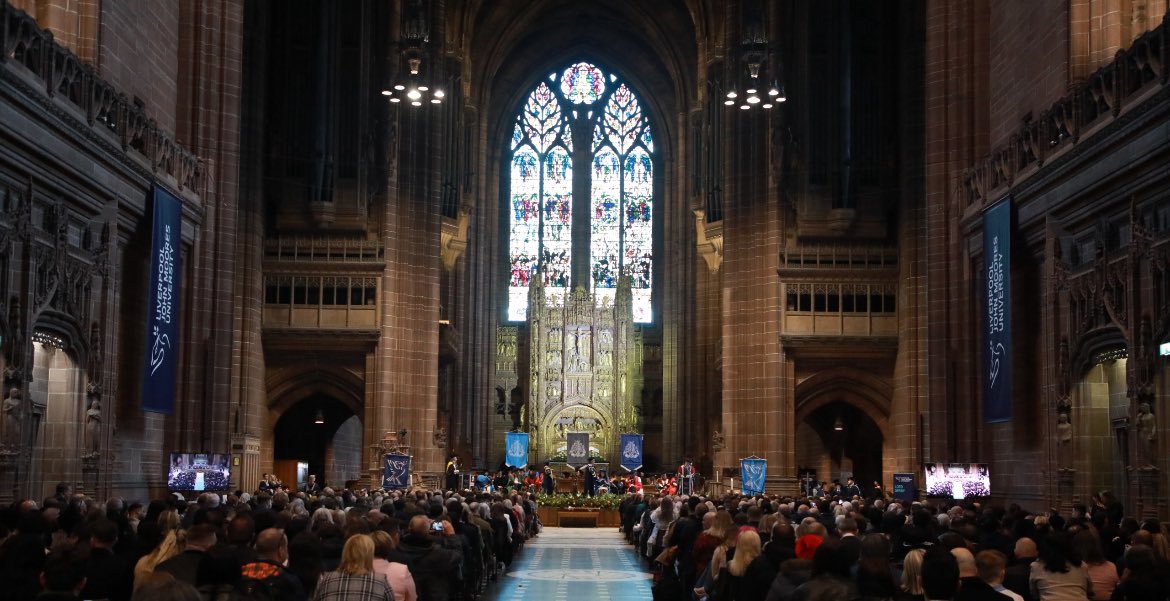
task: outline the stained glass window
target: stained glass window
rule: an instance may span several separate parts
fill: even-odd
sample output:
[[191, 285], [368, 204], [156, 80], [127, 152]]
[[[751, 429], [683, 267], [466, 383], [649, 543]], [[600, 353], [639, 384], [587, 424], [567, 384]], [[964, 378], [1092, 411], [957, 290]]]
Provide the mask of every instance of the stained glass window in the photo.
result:
[[[582, 62], [552, 73], [531, 91], [516, 120], [511, 141], [509, 248], [510, 270], [507, 315], [512, 322], [526, 319], [528, 284], [538, 269], [550, 298], [564, 296], [570, 285], [572, 266], [573, 178], [588, 178], [589, 260], [590, 284], [599, 304], [613, 303], [620, 277], [630, 277], [635, 322], [652, 322], [653, 254], [653, 138], [650, 125], [634, 92], [613, 73], [605, 73], [593, 64]], [[570, 121], [584, 120], [592, 133], [588, 171], [574, 173]], [[573, 105], [595, 105], [600, 108], [573, 108]]]

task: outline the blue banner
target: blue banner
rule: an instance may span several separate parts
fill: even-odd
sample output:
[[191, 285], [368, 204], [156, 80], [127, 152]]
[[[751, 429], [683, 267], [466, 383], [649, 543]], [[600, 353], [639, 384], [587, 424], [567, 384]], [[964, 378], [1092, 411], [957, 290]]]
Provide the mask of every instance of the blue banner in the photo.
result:
[[382, 488], [386, 490], [407, 489], [410, 485], [411, 456], [402, 454], [391, 453], [384, 455]]
[[984, 421], [989, 424], [1010, 421], [1012, 416], [1012, 381], [1011, 262], [1012, 206], [1009, 198], [1001, 201], [985, 212], [983, 227], [984, 241], [983, 254], [986, 273], [984, 364]]
[[566, 438], [567, 446], [567, 455], [566, 462], [569, 466], [576, 467], [582, 466], [589, 462], [590, 455], [589, 450], [589, 433], [568, 433]]
[[174, 196], [156, 184], [153, 195], [153, 225], [150, 261], [150, 276], [142, 398], [143, 411], [171, 414], [174, 406], [179, 343], [178, 328], [181, 271], [180, 266], [181, 219], [182, 203]]
[[627, 471], [632, 472], [640, 469], [643, 465], [643, 435], [639, 434], [621, 434], [620, 441], [620, 466]]
[[506, 465], [509, 467], [522, 469], [526, 468], [528, 463], [529, 443], [529, 434], [520, 432], [507, 432], [505, 441], [506, 454]]
[[893, 476], [893, 485], [892, 494], [895, 499], [907, 502], [912, 502], [916, 499], [915, 481], [914, 474], [910, 473], [895, 473]]
[[755, 458], [746, 458], [740, 460], [741, 466], [741, 494], [750, 496], [763, 494], [765, 481], [767, 463], [765, 459]]

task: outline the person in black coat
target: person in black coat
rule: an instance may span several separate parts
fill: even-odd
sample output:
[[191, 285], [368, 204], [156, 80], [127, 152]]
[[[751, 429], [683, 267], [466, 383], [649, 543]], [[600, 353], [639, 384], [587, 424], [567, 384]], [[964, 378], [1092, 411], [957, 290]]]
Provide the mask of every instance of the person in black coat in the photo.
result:
[[453, 455], [447, 463], [446, 468], [445, 484], [444, 489], [450, 491], [459, 489], [459, 468], [458, 457]]
[[461, 561], [460, 554], [456, 551], [444, 548], [435, 536], [430, 533], [432, 521], [424, 515], [417, 515], [410, 520], [408, 534], [401, 539], [398, 550], [405, 559], [415, 582], [419, 600], [444, 600], [452, 598], [452, 593], [460, 591], [460, 577]]
[[596, 473], [595, 468], [592, 462], [590, 462], [578, 469], [584, 474], [584, 485], [586, 496], [593, 497], [595, 493], [596, 481]]
[[542, 486], [544, 493], [549, 495], [554, 494], [555, 488], [555, 479], [553, 471], [550, 466], [546, 462], [543, 469], [543, 477]]
[[112, 601], [129, 601], [133, 591], [133, 566], [124, 558], [115, 554], [113, 549], [118, 540], [118, 526], [109, 520], [99, 520], [90, 525], [90, 550], [85, 572], [85, 585], [81, 593], [84, 599], [108, 599]]

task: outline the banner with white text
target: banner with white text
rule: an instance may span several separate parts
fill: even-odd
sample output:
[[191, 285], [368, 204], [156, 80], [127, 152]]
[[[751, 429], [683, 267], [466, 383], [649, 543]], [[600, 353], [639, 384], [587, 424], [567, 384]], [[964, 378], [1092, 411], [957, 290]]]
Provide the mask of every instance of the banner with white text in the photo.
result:
[[181, 272], [180, 264], [181, 220], [182, 204], [180, 200], [156, 184], [153, 191], [153, 222], [150, 261], [150, 281], [142, 394], [142, 410], [166, 414], [172, 414], [175, 399], [179, 333], [178, 325]]
[[983, 227], [984, 243], [983, 250], [986, 284], [984, 315], [985, 326], [984, 357], [984, 422], [989, 423], [1008, 422], [1012, 417], [1012, 374], [1011, 260], [1012, 210], [1010, 197], [999, 202], [984, 213]]

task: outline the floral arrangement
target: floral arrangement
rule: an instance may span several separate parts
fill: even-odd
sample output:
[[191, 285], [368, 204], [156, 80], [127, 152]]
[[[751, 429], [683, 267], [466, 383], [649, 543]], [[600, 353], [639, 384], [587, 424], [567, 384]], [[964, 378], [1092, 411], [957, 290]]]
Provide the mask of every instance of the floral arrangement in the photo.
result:
[[572, 507], [579, 508], [595, 508], [605, 510], [618, 510], [620, 503], [625, 499], [625, 495], [611, 494], [603, 494], [592, 497], [573, 494], [555, 494], [553, 495], [540, 495], [537, 502], [539, 506], [559, 509]]
[[[563, 463], [567, 461], [567, 452], [563, 450], [549, 457], [549, 462], [558, 462]], [[607, 463], [604, 457], [595, 454], [590, 457], [590, 460], [596, 463]]]

